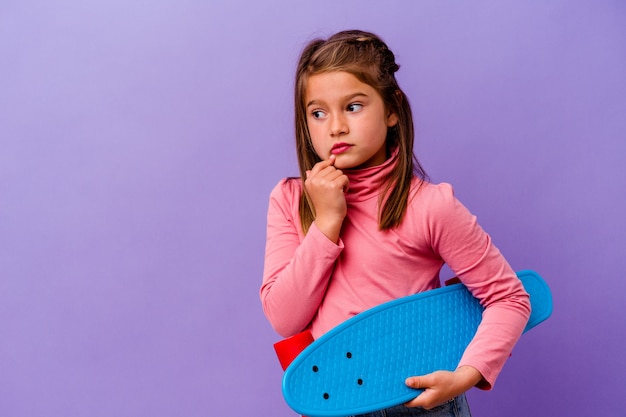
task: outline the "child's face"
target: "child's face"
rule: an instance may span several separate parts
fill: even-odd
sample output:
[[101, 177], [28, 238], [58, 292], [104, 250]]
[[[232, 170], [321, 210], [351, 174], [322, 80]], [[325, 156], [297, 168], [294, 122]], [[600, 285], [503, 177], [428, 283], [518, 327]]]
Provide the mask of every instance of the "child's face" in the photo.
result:
[[324, 161], [332, 154], [336, 155], [335, 167], [340, 169], [363, 168], [382, 164], [387, 159], [385, 143], [388, 128], [395, 125], [398, 121], [397, 114], [387, 112], [382, 98], [374, 88], [360, 81], [350, 73], [339, 71], [311, 75], [308, 80], [305, 91], [305, 99], [307, 123], [313, 146], [317, 154]]

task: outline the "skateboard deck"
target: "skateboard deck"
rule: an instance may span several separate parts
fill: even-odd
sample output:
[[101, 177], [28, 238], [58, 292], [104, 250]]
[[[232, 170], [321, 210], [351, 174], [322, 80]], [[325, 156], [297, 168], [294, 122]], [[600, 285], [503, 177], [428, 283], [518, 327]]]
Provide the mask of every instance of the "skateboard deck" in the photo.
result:
[[[407, 387], [404, 382], [407, 376], [426, 374], [438, 370], [454, 370], [480, 324], [483, 308], [463, 284], [455, 284], [391, 301], [358, 314], [330, 331], [304, 349], [288, 366], [283, 377], [283, 395], [288, 405], [296, 412], [311, 417], [346, 416], [371, 412], [404, 403], [416, 397], [422, 391]], [[552, 297], [548, 285], [535, 271], [525, 270], [517, 273], [530, 297], [532, 312], [524, 333], [545, 320], [552, 314]]]

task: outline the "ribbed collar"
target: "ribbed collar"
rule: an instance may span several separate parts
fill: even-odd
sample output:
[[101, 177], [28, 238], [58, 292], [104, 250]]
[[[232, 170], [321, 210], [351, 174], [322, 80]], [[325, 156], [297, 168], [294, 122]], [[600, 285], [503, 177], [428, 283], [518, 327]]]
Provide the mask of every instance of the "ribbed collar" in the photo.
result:
[[390, 158], [386, 160], [383, 164], [376, 166], [362, 169], [344, 170], [344, 173], [348, 176], [350, 183], [346, 198], [346, 202], [355, 202], [368, 200], [380, 195], [382, 182], [393, 169], [397, 160], [398, 151], [396, 148], [393, 152]]

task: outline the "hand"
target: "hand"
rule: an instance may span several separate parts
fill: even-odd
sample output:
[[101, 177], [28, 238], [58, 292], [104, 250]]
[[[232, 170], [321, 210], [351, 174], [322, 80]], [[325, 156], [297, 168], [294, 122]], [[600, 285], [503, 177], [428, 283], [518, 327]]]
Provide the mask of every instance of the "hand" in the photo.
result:
[[307, 171], [307, 177], [304, 184], [313, 205], [315, 212], [315, 224], [328, 238], [336, 243], [339, 241], [339, 236], [342, 224], [347, 212], [347, 206], [344, 193], [346, 192], [349, 186], [349, 181], [347, 176], [340, 170], [334, 167], [335, 156], [331, 155], [330, 159], [317, 163], [312, 170]]
[[424, 391], [410, 402], [404, 404], [408, 407], [421, 407], [427, 409], [431, 409], [452, 399], [468, 390], [477, 384], [482, 380], [482, 376], [479, 371], [472, 367], [468, 366], [462, 366], [453, 372], [447, 371], [438, 371], [426, 375], [407, 378], [406, 385], [412, 388], [419, 389], [424, 389]]

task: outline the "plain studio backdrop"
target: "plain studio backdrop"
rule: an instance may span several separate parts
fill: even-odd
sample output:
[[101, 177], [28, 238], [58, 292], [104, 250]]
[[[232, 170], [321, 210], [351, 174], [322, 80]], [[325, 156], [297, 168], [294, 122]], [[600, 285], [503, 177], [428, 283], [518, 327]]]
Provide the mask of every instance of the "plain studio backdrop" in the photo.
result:
[[93, 417], [294, 416], [281, 397], [281, 370], [271, 345], [280, 339], [263, 316], [258, 295], [263, 265], [266, 209], [270, 190], [283, 177], [297, 174], [292, 118], [293, 75], [298, 54], [306, 41], [345, 29], [360, 28], [378, 33], [392, 47], [400, 64], [399, 81], [411, 100], [417, 128], [416, 152], [434, 182], [452, 182], [461, 201], [471, 209], [516, 270], [535, 269], [550, 283], [554, 296], [554, 316], [522, 337], [491, 393], [471, 390], [470, 400], [475, 416], [487, 417], [624, 415], [620, 402], [626, 382], [624, 347], [626, 340], [624, 258], [626, 246], [626, 5], [622, 0], [449, 1], [445, 0], [333, 1], [67, 0], [3, 0], [0, 4], [0, 415], [8, 417]]

